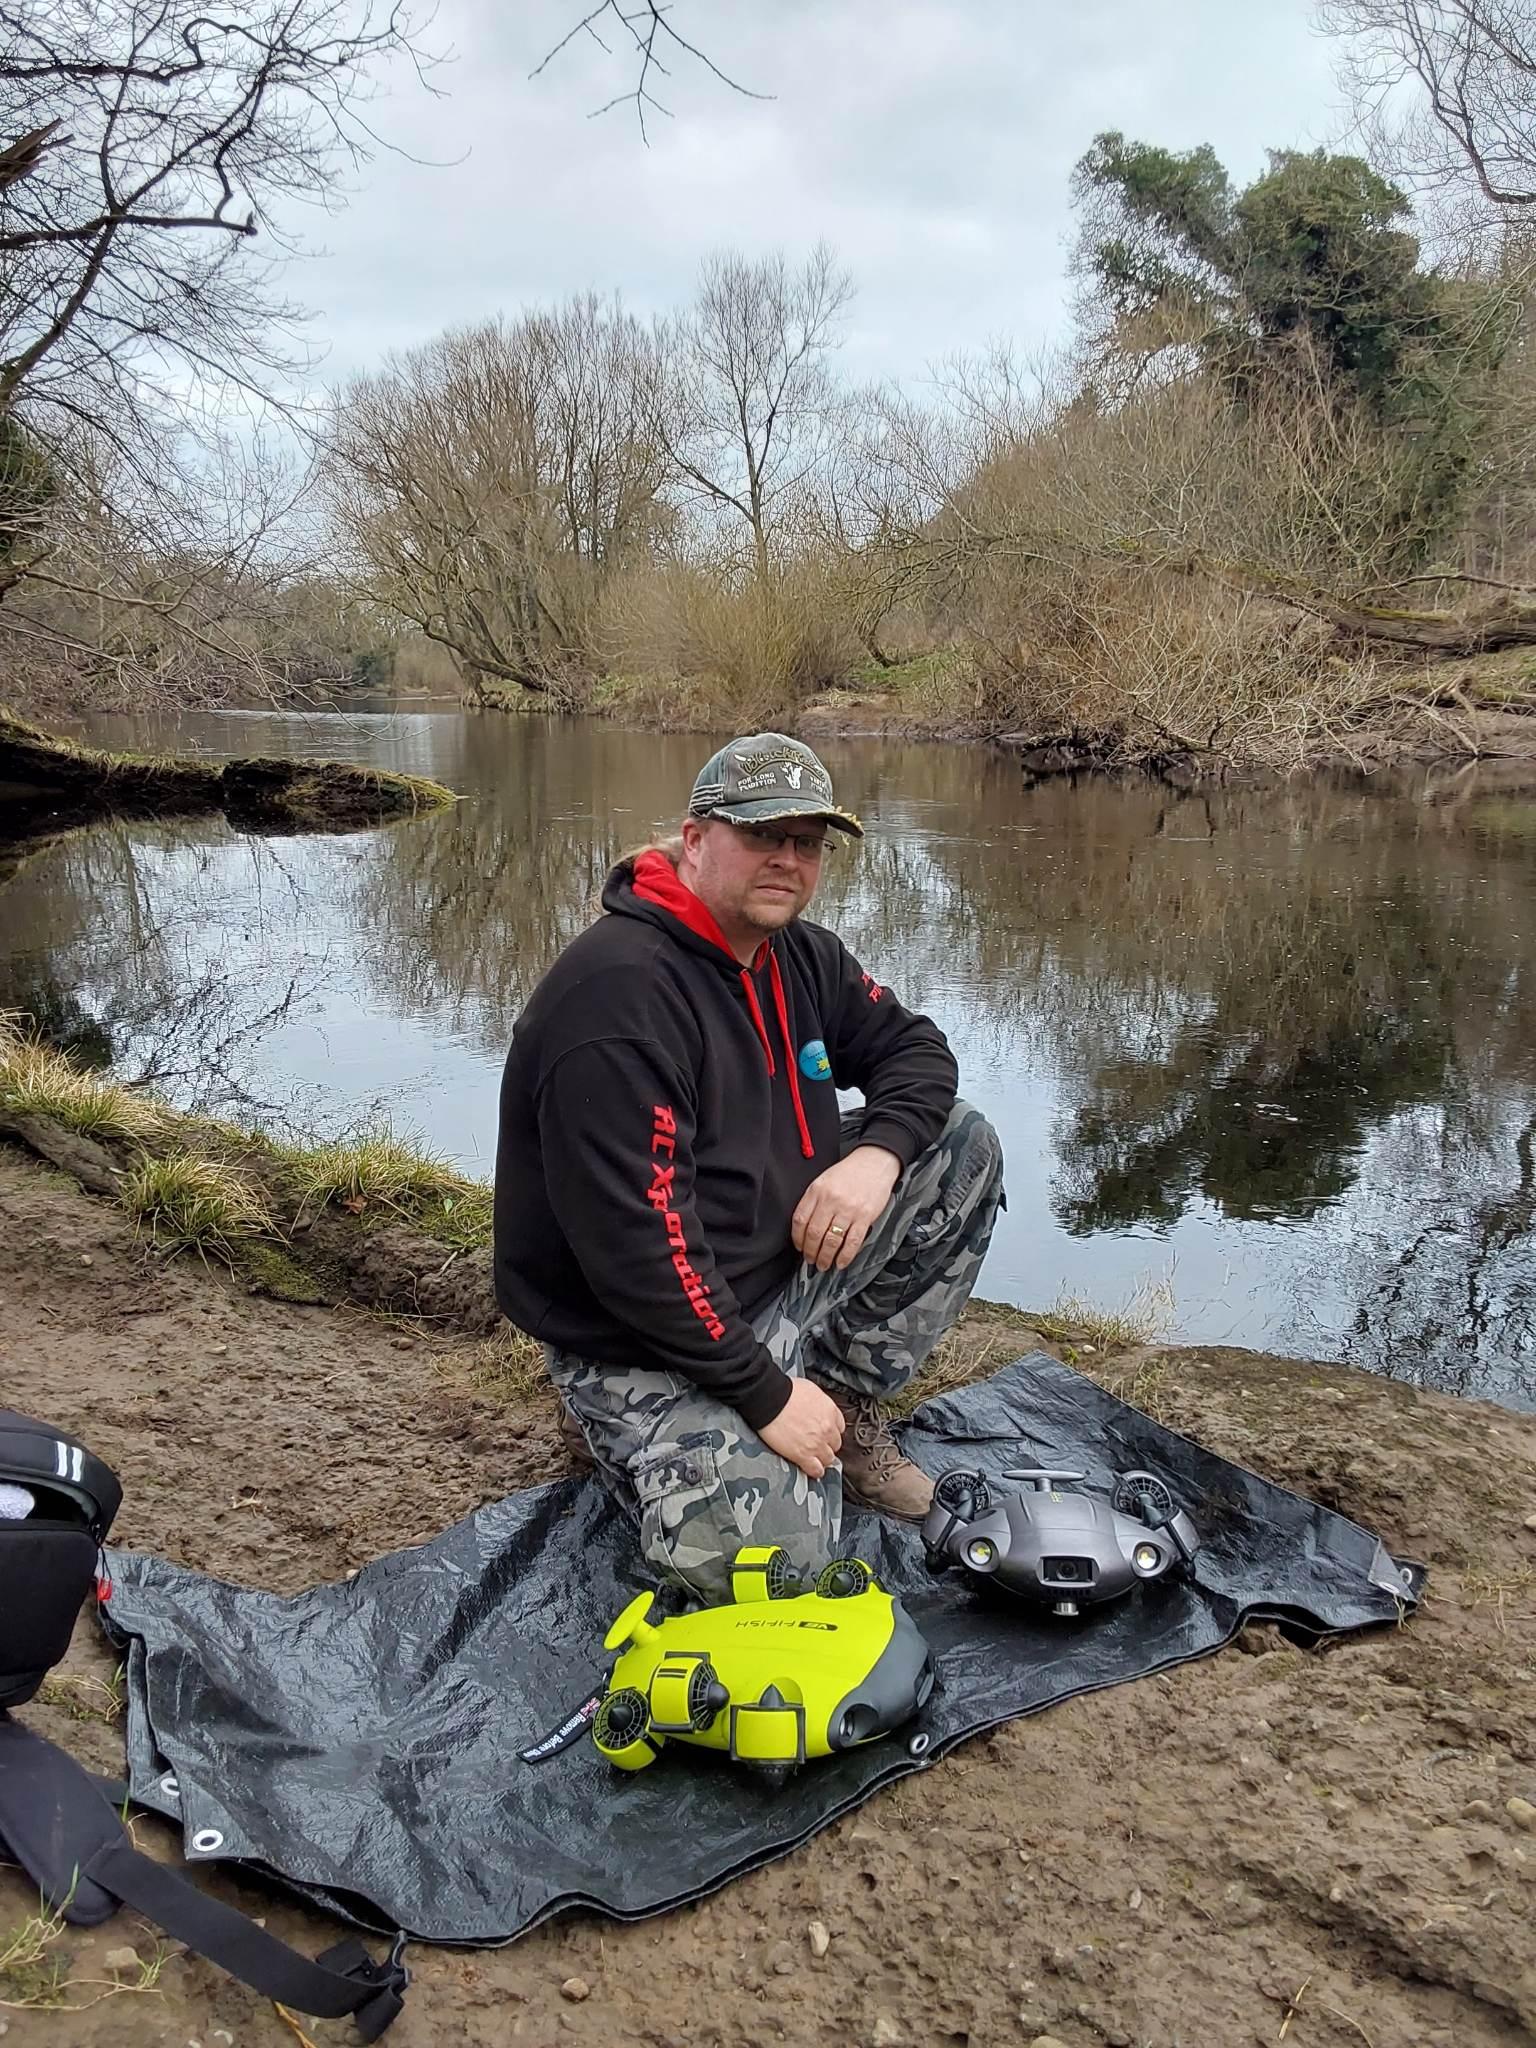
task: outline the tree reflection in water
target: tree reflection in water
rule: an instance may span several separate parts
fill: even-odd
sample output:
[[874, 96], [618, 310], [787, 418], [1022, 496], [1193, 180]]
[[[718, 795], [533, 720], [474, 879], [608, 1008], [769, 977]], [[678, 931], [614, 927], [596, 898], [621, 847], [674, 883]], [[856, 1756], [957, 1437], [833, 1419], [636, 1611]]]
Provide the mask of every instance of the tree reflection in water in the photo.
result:
[[[295, 841], [240, 840], [221, 820], [184, 820], [169, 824], [118, 823], [75, 834], [29, 862], [26, 874], [0, 896], [0, 1012], [18, 1013], [36, 1032], [86, 1066], [113, 1067], [121, 1080], [153, 1089], [184, 1107], [292, 1126], [293, 1091], [252, 1086], [251, 1059], [279, 1026], [320, 999], [336, 970], [325, 949], [292, 962], [276, 960], [265, 938], [303, 916], [309, 884], [284, 857]], [[231, 888], [231, 867], [243, 869], [242, 888]]]

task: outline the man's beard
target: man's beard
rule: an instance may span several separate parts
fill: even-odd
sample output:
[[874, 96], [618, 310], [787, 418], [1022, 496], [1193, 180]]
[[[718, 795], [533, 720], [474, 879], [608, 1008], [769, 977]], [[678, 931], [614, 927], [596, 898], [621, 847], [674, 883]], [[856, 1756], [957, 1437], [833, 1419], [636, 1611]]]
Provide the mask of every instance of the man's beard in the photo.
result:
[[800, 915], [801, 907], [798, 902], [786, 901], [780, 907], [779, 914], [765, 914], [762, 909], [744, 905], [741, 912], [743, 922], [752, 928], [770, 934], [785, 928]]

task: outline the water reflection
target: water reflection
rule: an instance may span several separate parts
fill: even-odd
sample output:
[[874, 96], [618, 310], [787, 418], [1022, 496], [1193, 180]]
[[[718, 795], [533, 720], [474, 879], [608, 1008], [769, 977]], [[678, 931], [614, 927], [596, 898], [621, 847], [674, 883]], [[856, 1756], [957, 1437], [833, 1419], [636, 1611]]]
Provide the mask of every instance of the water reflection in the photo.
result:
[[[1532, 1250], [1536, 1037], [1529, 1028], [1536, 949], [1536, 803], [1481, 793], [1475, 776], [1411, 798], [1319, 789], [1181, 796], [1142, 785], [1026, 788], [1005, 757], [847, 741], [825, 748], [842, 796], [879, 827], [863, 848], [830, 863], [818, 909], [882, 977], [939, 1017], [960, 1050], [967, 1091], [997, 1119], [1009, 1149], [1010, 1208], [983, 1278], [983, 1291], [1038, 1304], [1062, 1287], [1108, 1301], [1173, 1262], [1178, 1319], [1186, 1335], [1348, 1356], [1379, 1369], [1536, 1406], [1536, 1253]], [[333, 840], [244, 840], [217, 821], [182, 830], [136, 826], [81, 836], [34, 858], [1, 893], [0, 1004], [17, 1004], [185, 1099], [328, 1116], [384, 1104], [475, 1170], [488, 1168], [496, 1073], [516, 1010], [551, 957], [590, 917], [610, 857], [676, 811], [703, 749], [698, 739], [452, 714], [408, 719], [203, 717], [182, 727], [210, 750], [341, 754], [433, 774], [466, 795], [437, 819]]]
[[0, 897], [0, 1011], [19, 1012], [47, 1037], [93, 1067], [112, 1066], [124, 1080], [152, 1087], [183, 1106], [278, 1118], [293, 1094], [265, 1054], [279, 1025], [316, 1004], [337, 978], [334, 950], [285, 944], [308, 927], [304, 914], [312, 889], [304, 843], [239, 839], [221, 819], [164, 824], [119, 824], [73, 835], [33, 858]]

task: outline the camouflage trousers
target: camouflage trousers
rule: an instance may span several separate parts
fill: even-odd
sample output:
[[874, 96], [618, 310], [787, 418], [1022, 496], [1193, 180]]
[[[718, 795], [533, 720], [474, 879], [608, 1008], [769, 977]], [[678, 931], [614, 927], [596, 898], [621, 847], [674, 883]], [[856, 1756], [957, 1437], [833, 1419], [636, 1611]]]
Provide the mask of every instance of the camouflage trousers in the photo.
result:
[[[676, 1373], [617, 1367], [545, 1346], [547, 1369], [587, 1440], [600, 1475], [638, 1524], [643, 1559], [657, 1574], [712, 1602], [729, 1598], [729, 1563], [742, 1545], [782, 1544], [799, 1570], [814, 1573], [834, 1555], [841, 1528], [843, 1493], [840, 1466], [816, 1482], [768, 1448], [737, 1412]], [[958, 1101], [939, 1139], [902, 1174], [882, 1215], [847, 1268], [821, 1272], [805, 1263], [752, 1322], [775, 1362], [790, 1376], [806, 1375], [832, 1390], [885, 1399], [904, 1386], [959, 1315], [971, 1293], [1002, 1197], [1002, 1159], [997, 1134], [977, 1109]], [[862, 1110], [843, 1118], [843, 1151], [858, 1142]]]

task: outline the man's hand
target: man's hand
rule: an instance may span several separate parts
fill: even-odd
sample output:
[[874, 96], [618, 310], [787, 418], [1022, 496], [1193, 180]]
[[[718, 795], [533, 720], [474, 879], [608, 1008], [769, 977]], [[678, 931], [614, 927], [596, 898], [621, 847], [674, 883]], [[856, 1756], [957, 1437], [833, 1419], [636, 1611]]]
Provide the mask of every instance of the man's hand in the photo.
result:
[[844, 1418], [838, 1406], [822, 1389], [804, 1378], [792, 1379], [790, 1398], [782, 1410], [757, 1433], [768, 1448], [814, 1479], [821, 1479], [837, 1456], [844, 1430]]
[[903, 1167], [895, 1155], [881, 1147], [859, 1145], [809, 1184], [793, 1216], [791, 1230], [792, 1241], [808, 1262], [821, 1271], [848, 1266], [886, 1206]]

